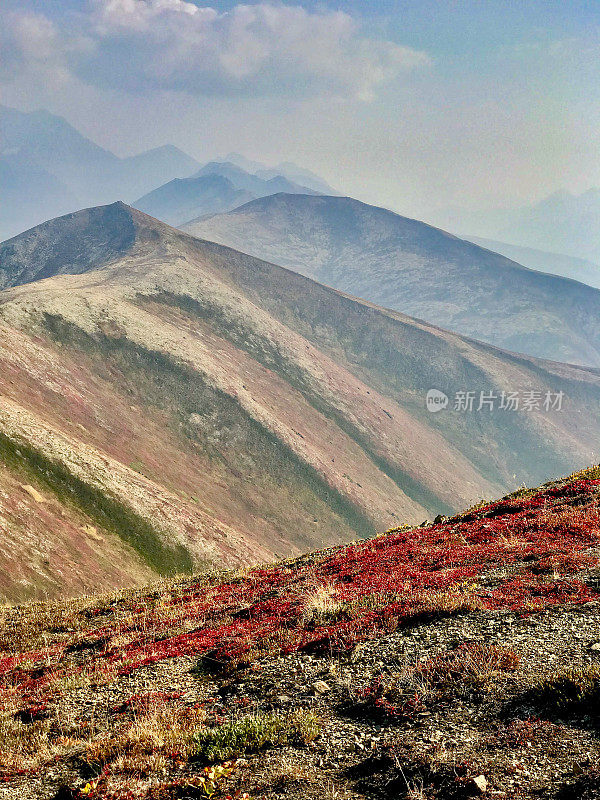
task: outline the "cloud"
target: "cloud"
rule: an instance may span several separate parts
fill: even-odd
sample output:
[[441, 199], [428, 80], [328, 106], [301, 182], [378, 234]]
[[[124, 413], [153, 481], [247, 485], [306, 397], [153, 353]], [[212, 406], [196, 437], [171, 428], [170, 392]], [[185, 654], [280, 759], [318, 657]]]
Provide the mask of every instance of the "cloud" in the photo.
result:
[[31, 11], [15, 10], [8, 10], [3, 18], [0, 28], [0, 80], [17, 81], [29, 80], [31, 85], [44, 86], [54, 91], [73, 82], [72, 61], [92, 53], [94, 48], [92, 40], [77, 28], [69, 30], [68, 34], [45, 15]]
[[[246, 96], [292, 95], [297, 97], [330, 95], [371, 100], [379, 86], [431, 62], [427, 54], [386, 40], [366, 37], [355, 19], [347, 13], [336, 11], [311, 12], [301, 7], [269, 4], [238, 5], [225, 12], [181, 0], [92, 0], [85, 12], [66, 19], [60, 31], [43, 15], [14, 15], [10, 23], [12, 60], [28, 63], [41, 59], [63, 66], [91, 85], [123, 89], [137, 94], [160, 90], [181, 91], [193, 95]], [[23, 35], [23, 26], [33, 29], [34, 36]], [[40, 48], [30, 45], [37, 39], [42, 42]]]
[[42, 14], [8, 12], [0, 29], [0, 47], [2, 54], [0, 65], [0, 75], [6, 79], [17, 77], [24, 71], [44, 74], [62, 82], [68, 77], [68, 69], [63, 57], [63, 44], [59, 33], [54, 24]]

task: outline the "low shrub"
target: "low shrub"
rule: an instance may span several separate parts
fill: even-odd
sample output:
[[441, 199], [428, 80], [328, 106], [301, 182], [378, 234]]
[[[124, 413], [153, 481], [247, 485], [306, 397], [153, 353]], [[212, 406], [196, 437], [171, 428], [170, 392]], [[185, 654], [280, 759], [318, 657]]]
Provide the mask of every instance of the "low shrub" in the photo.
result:
[[289, 714], [259, 712], [239, 718], [217, 728], [203, 727], [194, 736], [196, 758], [211, 762], [224, 761], [263, 749], [280, 746], [306, 744], [312, 741], [318, 736], [320, 728], [317, 717], [311, 712], [299, 710]]

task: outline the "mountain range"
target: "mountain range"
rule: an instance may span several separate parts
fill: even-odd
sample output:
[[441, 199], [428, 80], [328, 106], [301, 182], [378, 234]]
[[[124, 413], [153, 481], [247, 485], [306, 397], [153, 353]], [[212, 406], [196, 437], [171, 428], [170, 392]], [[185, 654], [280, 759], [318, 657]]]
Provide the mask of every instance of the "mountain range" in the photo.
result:
[[[459, 336], [328, 288], [296, 273], [214, 243], [198, 240], [119, 202], [54, 219], [4, 243], [0, 249], [0, 447], [3, 453], [0, 509], [3, 526], [0, 593], [7, 599], [82, 592], [91, 580], [98, 589], [147, 582], [149, 575], [254, 562], [362, 537], [374, 531], [444, 513], [525, 482], [535, 482], [593, 460], [600, 430], [600, 372], [518, 356]], [[461, 390], [564, 392], [564, 411], [473, 412], [427, 412], [424, 395], [433, 387], [453, 398]]]
[[511, 350], [540, 357], [600, 367], [600, 291], [569, 279], [530, 270], [496, 253], [418, 221], [349, 198], [280, 194], [255, 200], [237, 209], [184, 225], [186, 232], [215, 241], [289, 268], [345, 292], [422, 319], [439, 326]]
[[[46, 220], [85, 207], [121, 200], [131, 202], [166, 221], [181, 224], [204, 214], [212, 214], [232, 208], [253, 198], [276, 192], [334, 192], [329, 186], [313, 173], [289, 162], [271, 169], [258, 162], [253, 163], [234, 153], [228, 163], [212, 162], [204, 166], [175, 146], [168, 144], [122, 159], [82, 135], [64, 119], [43, 110], [26, 113], [0, 105], [0, 187], [3, 202], [0, 207], [0, 241]], [[234, 187], [216, 181], [193, 184], [172, 183], [178, 179], [218, 175], [230, 180]], [[190, 213], [179, 216], [176, 211], [188, 202]], [[235, 160], [252, 168], [248, 170], [234, 164]], [[200, 194], [193, 203], [192, 186]], [[157, 196], [152, 192], [160, 187]]]
[[5, 238], [52, 217], [89, 205], [117, 200], [122, 197], [131, 200], [174, 177], [187, 176], [199, 168], [200, 164], [171, 144], [156, 148], [128, 158], [120, 158], [85, 137], [62, 118], [43, 110], [27, 113], [1, 106], [0, 111], [0, 177], [4, 201], [0, 215], [0, 238]]
[[313, 190], [298, 185], [281, 175], [275, 175], [266, 179], [261, 178], [230, 162], [210, 162], [188, 178], [175, 179], [155, 189], [134, 202], [134, 207], [171, 225], [177, 226], [217, 213], [230, 210], [254, 199], [276, 193], [305, 194], [316, 194]]
[[312, 171], [289, 161], [282, 162], [273, 167], [269, 167], [262, 163], [250, 160], [240, 154], [233, 152], [216, 161], [233, 164], [245, 171], [255, 175], [264, 180], [269, 180], [279, 176], [283, 176], [292, 182], [305, 187], [319, 194], [334, 195], [339, 194], [336, 190], [319, 176]]

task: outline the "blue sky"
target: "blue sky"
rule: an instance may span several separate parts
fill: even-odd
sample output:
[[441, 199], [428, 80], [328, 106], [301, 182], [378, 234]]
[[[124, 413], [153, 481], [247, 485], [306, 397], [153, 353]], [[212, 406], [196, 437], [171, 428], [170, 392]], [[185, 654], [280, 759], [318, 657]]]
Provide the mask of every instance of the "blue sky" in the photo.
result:
[[4, 0], [8, 19], [1, 34], [4, 53], [0, 84], [4, 102], [25, 109], [43, 106], [64, 116], [85, 133], [121, 155], [171, 141], [201, 160], [233, 150], [270, 163], [290, 159], [315, 169], [344, 191], [424, 219], [443, 220], [446, 208], [482, 209], [527, 204], [562, 188], [578, 193], [600, 183], [600, 1], [412, 0], [240, 4], [235, 2], [191, 3], [180, 0], [21, 0]]

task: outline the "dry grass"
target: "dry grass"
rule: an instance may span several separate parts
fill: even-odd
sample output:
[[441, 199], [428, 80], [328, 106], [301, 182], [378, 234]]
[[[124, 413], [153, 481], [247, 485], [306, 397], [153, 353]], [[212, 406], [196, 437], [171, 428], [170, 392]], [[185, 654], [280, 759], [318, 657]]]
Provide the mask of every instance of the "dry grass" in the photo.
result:
[[196, 750], [195, 738], [205, 719], [204, 710], [162, 705], [134, 717], [133, 721], [122, 729], [110, 733], [87, 744], [84, 758], [89, 764], [101, 768], [111, 763], [115, 772], [142, 777], [162, 772], [166, 769], [167, 757], [175, 753], [186, 759]]
[[308, 591], [304, 599], [302, 613], [302, 623], [306, 625], [311, 623], [320, 624], [325, 624], [329, 621], [336, 619], [345, 605], [344, 603], [335, 599], [335, 588], [331, 585], [318, 585]]
[[365, 689], [354, 692], [350, 691], [351, 708], [361, 714], [390, 719], [409, 719], [426, 708], [476, 694], [489, 693], [495, 686], [505, 683], [508, 674], [517, 671], [520, 658], [510, 649], [492, 645], [470, 644], [440, 654], [436, 657], [418, 664], [406, 664], [400, 669], [381, 676]]
[[529, 691], [528, 696], [544, 713], [552, 715], [570, 714], [583, 711], [600, 716], [600, 666], [595, 665], [573, 669], [567, 669], [549, 676]]

